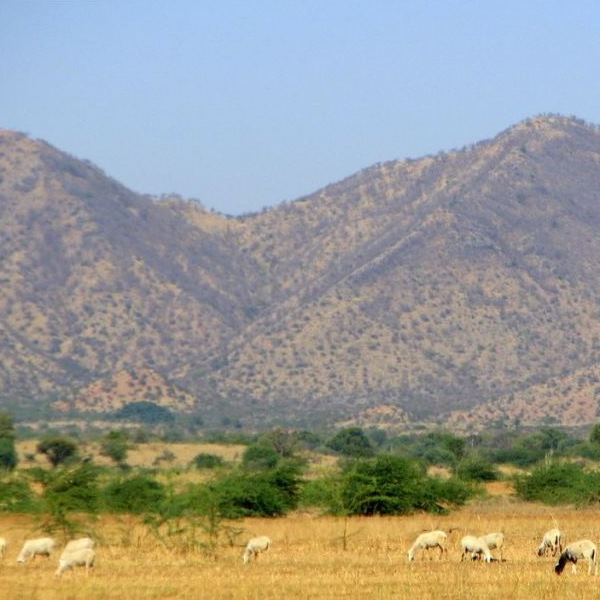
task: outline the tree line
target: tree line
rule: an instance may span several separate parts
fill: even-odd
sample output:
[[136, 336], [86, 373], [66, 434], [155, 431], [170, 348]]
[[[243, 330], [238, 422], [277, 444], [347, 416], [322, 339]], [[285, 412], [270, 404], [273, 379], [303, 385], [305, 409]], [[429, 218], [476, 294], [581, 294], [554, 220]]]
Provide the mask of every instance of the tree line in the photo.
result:
[[[165, 525], [173, 520], [205, 518], [216, 520], [258, 516], [277, 517], [301, 507], [339, 515], [397, 515], [423, 511], [442, 513], [462, 505], [482, 491], [481, 483], [504, 477], [498, 465], [508, 463], [529, 469], [513, 479], [517, 496], [543, 502], [594, 503], [600, 501], [600, 476], [587, 466], [600, 458], [600, 425], [593, 428], [587, 439], [576, 438], [552, 427], [529, 433], [501, 432], [493, 436], [459, 436], [447, 431], [434, 431], [416, 435], [392, 436], [383, 431], [349, 427], [328, 435], [311, 432], [275, 430], [250, 437], [238, 465], [210, 453], [199, 453], [187, 468], [204, 472], [202, 483], [183, 483], [169, 479], [167, 468], [131, 468], [126, 461], [132, 441], [125, 431], [111, 431], [100, 437], [100, 452], [112, 460], [114, 467], [95, 464], [91, 456], [82, 456], [77, 440], [63, 435], [50, 435], [37, 441], [36, 452], [46, 457], [49, 468], [17, 466], [16, 433], [10, 414], [0, 413], [0, 512], [29, 512], [38, 515], [46, 529], [76, 530], [79, 518], [100, 513], [139, 514], [149, 523]], [[310, 451], [339, 456], [338, 467], [318, 476], [308, 476]], [[444, 476], [430, 475], [430, 465], [445, 466]]]

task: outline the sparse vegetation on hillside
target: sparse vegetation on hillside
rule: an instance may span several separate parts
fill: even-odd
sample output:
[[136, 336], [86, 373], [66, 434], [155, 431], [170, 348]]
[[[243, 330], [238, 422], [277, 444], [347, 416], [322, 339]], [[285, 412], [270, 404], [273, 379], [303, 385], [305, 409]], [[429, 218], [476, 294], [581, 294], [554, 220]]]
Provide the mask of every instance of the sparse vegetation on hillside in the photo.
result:
[[452, 429], [468, 431], [492, 424], [586, 426], [596, 421], [600, 399], [600, 330], [597, 299], [600, 294], [599, 173], [600, 131], [576, 119], [547, 114], [521, 122], [487, 142], [421, 159], [378, 164], [300, 200], [238, 219], [222, 217], [175, 197], [158, 201], [129, 191], [96, 168], [42, 142], [6, 131], [0, 132], [0, 216], [3, 224], [0, 358], [0, 402], [26, 417], [35, 405], [40, 420], [52, 411], [74, 416], [95, 411], [105, 415], [134, 402], [151, 402], [173, 411], [198, 412], [211, 427], [228, 422], [241, 428], [289, 423], [308, 428], [337, 422], [360, 427], [451, 423]]

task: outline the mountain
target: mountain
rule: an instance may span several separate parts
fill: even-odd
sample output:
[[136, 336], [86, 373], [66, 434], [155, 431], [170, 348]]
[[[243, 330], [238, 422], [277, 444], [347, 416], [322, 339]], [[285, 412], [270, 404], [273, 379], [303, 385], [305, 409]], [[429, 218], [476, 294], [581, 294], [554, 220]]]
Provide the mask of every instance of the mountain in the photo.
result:
[[[9, 131], [0, 133], [1, 280], [0, 303], [0, 393], [4, 403], [26, 411], [45, 403], [63, 410], [106, 410], [106, 399], [83, 403], [86, 387], [102, 379], [110, 390], [117, 374], [153, 371], [175, 393], [154, 393], [171, 407], [181, 397], [181, 410], [197, 411], [217, 424], [223, 416], [254, 426], [282, 423], [311, 426], [336, 422], [404, 426], [449, 422], [454, 428], [475, 429], [497, 422], [586, 424], [596, 420], [600, 398], [600, 130], [578, 119], [550, 115], [527, 119], [486, 142], [425, 158], [377, 164], [306, 197], [257, 214], [229, 219], [176, 197], [157, 199], [132, 193], [89, 163], [81, 162], [43, 143]], [[148, 399], [137, 385], [131, 400]]]
[[[201, 212], [195, 222], [185, 217], [185, 203], [175, 200], [157, 201], [131, 192], [89, 163], [81, 162], [43, 142], [31, 140], [17, 133], [0, 132], [0, 283], [0, 392], [8, 404], [34, 406], [43, 398], [64, 400], [76, 394], [76, 388], [125, 369], [150, 368], [175, 380], [186, 365], [201, 362], [207, 348], [218, 348], [249, 322], [254, 306], [261, 306], [260, 293], [264, 283], [260, 268], [236, 246], [230, 230], [236, 226], [219, 217], [216, 227], [210, 213]], [[209, 224], [210, 233], [202, 229], [203, 221]]]

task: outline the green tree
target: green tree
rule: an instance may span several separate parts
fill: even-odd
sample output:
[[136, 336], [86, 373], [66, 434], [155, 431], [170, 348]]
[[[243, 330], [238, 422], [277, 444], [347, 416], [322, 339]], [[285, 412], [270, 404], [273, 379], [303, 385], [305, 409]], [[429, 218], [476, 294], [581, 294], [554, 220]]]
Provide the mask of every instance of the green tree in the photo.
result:
[[348, 514], [364, 515], [385, 514], [405, 514], [418, 510], [434, 512], [444, 512], [448, 506], [462, 505], [472, 493], [467, 485], [456, 480], [444, 480], [427, 476], [423, 468], [415, 462], [403, 457], [388, 455], [381, 455], [373, 459], [356, 461], [346, 469], [342, 476], [342, 498]]
[[113, 512], [120, 513], [129, 512], [138, 514], [143, 513], [160, 512], [162, 504], [166, 496], [165, 486], [147, 475], [138, 475], [125, 479], [120, 479], [110, 482], [104, 490], [103, 494], [105, 503], [108, 509]]
[[594, 445], [596, 446], [600, 446], [600, 424], [596, 424], [592, 429], [589, 436], [589, 442]]
[[12, 470], [16, 467], [18, 460], [15, 444], [15, 436], [13, 420], [10, 414], [3, 411], [0, 414], [0, 470]]
[[497, 469], [487, 460], [479, 454], [475, 453], [467, 456], [460, 461], [456, 470], [456, 475], [463, 480], [476, 481], [493, 481], [498, 479], [499, 475]]
[[248, 469], [270, 469], [275, 467], [280, 460], [280, 456], [276, 449], [267, 441], [263, 441], [247, 447], [242, 457], [242, 465]]
[[45, 455], [54, 468], [70, 459], [74, 458], [77, 454], [77, 444], [72, 440], [68, 438], [60, 436], [46, 438], [40, 441], [36, 448], [38, 452]]
[[99, 497], [97, 481], [98, 475], [98, 468], [91, 463], [84, 463], [72, 466], [64, 466], [56, 468], [50, 472], [40, 469], [31, 474], [37, 482], [42, 484], [44, 488], [42, 496], [44, 519], [42, 529], [50, 533], [58, 531], [66, 538], [87, 529], [87, 516], [95, 514], [99, 507]]
[[39, 501], [36, 495], [32, 491], [27, 481], [23, 478], [17, 477], [13, 474], [0, 476], [0, 512], [12, 512], [17, 513], [36, 512], [39, 508]]
[[368, 437], [360, 427], [350, 427], [339, 431], [335, 436], [328, 441], [326, 445], [337, 452], [346, 456], [351, 457], [360, 458], [369, 457], [374, 455], [374, 450]]
[[213, 454], [207, 453], [198, 453], [191, 462], [192, 465], [198, 469], [214, 469], [219, 467], [223, 465], [224, 461], [222, 457]]
[[579, 465], [568, 462], [549, 461], [536, 467], [528, 474], [516, 478], [515, 487], [518, 497], [528, 501], [539, 501], [548, 504], [555, 504], [574, 503], [580, 505], [600, 502], [600, 473], [589, 472]]
[[100, 446], [100, 453], [112, 459], [115, 463], [120, 464], [124, 463], [127, 457], [129, 447], [127, 434], [122, 431], [110, 431], [102, 440]]
[[276, 468], [268, 470], [252, 471], [241, 469], [231, 473], [211, 484], [207, 489], [217, 498], [219, 513], [227, 518], [237, 518], [255, 516], [279, 516], [297, 507], [300, 490], [300, 466], [296, 461], [281, 461]]
[[115, 413], [115, 418], [122, 420], [128, 420], [145, 423], [151, 425], [174, 423], [175, 417], [171, 411], [164, 407], [148, 401], [140, 401], [138, 402], [128, 403]]
[[276, 429], [267, 433], [263, 434], [259, 440], [259, 444], [263, 442], [273, 447], [280, 456], [284, 458], [290, 458], [294, 457], [299, 448], [299, 436], [294, 432], [288, 432], [282, 429]]

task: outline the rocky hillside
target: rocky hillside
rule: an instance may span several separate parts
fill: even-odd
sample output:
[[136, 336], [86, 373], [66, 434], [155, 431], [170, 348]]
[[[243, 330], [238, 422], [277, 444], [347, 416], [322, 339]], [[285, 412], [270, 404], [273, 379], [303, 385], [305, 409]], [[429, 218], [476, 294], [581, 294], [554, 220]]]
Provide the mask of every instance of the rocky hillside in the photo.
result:
[[[426, 158], [378, 164], [301, 200], [255, 215], [229, 220], [178, 198], [158, 200], [131, 193], [97, 169], [43, 143], [6, 131], [0, 135], [1, 294], [0, 298], [0, 391], [6, 403], [23, 407], [57, 400], [62, 410], [83, 409], [80, 392], [99, 378], [109, 381], [119, 373], [155, 371], [165, 383], [194, 397], [180, 405], [217, 421], [225, 415], [251, 425], [280, 422], [311, 425], [325, 421], [373, 423], [449, 422], [468, 429], [495, 421], [573, 423], [573, 401], [587, 403], [578, 421], [595, 422], [600, 396], [596, 378], [600, 362], [600, 130], [575, 119], [547, 116], [528, 120], [471, 147]], [[529, 399], [542, 397], [551, 410], [534, 410]], [[579, 383], [576, 401], [563, 390]]]

